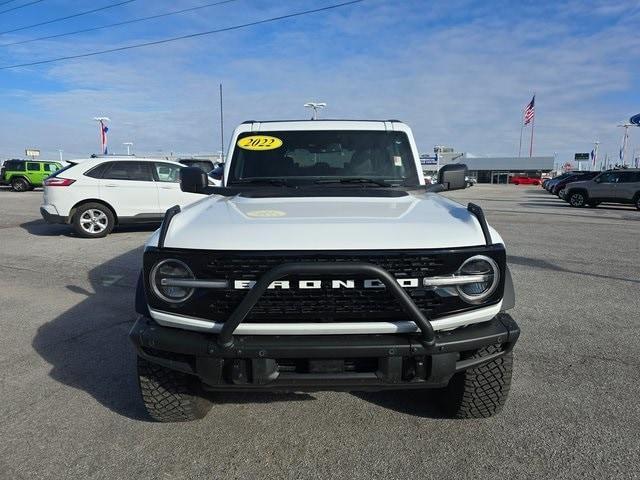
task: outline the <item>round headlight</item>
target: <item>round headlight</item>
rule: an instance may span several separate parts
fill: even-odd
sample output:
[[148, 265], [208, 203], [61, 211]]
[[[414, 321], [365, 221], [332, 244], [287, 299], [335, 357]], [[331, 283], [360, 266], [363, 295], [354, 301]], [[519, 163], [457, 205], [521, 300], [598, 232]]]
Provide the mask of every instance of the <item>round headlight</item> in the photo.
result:
[[192, 280], [195, 278], [192, 272], [186, 264], [181, 261], [173, 259], [168, 259], [158, 262], [152, 269], [150, 275], [150, 284], [155, 295], [162, 300], [171, 303], [180, 303], [185, 301], [193, 294], [194, 290], [191, 286], [184, 285], [184, 281]]
[[457, 286], [458, 293], [467, 303], [480, 303], [485, 300], [494, 293], [498, 285], [500, 277], [500, 272], [497, 263], [492, 259], [486, 256], [478, 255], [468, 259], [463, 263], [458, 272], [458, 275], [479, 275], [483, 277], [483, 281], [461, 284]]

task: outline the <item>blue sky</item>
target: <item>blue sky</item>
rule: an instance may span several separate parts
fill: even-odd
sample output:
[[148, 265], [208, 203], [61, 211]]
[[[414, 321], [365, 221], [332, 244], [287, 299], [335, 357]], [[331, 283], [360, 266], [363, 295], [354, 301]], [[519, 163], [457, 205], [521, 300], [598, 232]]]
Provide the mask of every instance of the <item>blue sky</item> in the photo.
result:
[[[640, 1], [579, 1], [555, 2], [367, 0], [353, 6], [249, 28], [152, 47], [51, 64], [0, 71], [0, 157], [21, 155], [25, 147], [39, 147], [45, 157], [56, 157], [59, 148], [67, 158], [97, 152], [98, 136], [93, 116], [104, 115], [111, 117], [110, 150], [122, 151], [121, 142], [133, 141], [136, 153], [155, 154], [161, 152], [201, 153], [219, 151], [218, 82], [225, 83], [225, 132], [247, 119], [307, 118], [303, 103], [312, 99], [329, 103], [324, 116], [336, 118], [400, 118], [412, 126], [421, 151], [430, 151], [435, 144], [446, 144], [476, 155], [517, 155], [521, 112], [535, 90], [537, 96], [535, 153], [567, 158], [577, 151], [590, 151], [596, 138], [601, 142], [601, 153], [617, 154], [622, 133], [615, 125], [640, 111]], [[341, 0], [240, 0], [191, 13], [84, 34], [0, 48], [0, 66], [93, 51], [230, 26], [332, 4]], [[214, 0], [136, 0], [126, 5], [51, 25], [0, 35], [0, 45], [205, 4]], [[0, 32], [114, 3], [120, 0], [83, 1], [47, 0], [0, 16]], [[631, 148], [640, 148], [640, 128], [631, 133]], [[0, 11], [30, 1], [16, 0], [0, 6]]]

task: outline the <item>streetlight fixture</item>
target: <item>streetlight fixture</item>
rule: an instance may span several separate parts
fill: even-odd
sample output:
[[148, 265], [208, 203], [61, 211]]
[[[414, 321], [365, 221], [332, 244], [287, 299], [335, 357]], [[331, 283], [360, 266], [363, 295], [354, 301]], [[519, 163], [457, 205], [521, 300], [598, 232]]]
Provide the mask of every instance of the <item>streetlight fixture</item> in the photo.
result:
[[640, 127], [640, 125], [634, 123], [626, 122], [625, 123], [617, 125], [617, 127], [624, 128], [624, 132], [623, 141], [620, 151], [620, 158], [623, 168], [626, 164], [628, 143], [629, 137], [629, 127]]
[[312, 120], [316, 120], [318, 116], [318, 110], [325, 108], [327, 104], [324, 102], [309, 102], [304, 104], [304, 107], [313, 109], [313, 111]]
[[130, 147], [134, 146], [133, 145], [133, 142], [123, 142], [123, 145], [126, 146], [127, 150], [127, 156], [129, 156], [131, 155], [130, 151]]

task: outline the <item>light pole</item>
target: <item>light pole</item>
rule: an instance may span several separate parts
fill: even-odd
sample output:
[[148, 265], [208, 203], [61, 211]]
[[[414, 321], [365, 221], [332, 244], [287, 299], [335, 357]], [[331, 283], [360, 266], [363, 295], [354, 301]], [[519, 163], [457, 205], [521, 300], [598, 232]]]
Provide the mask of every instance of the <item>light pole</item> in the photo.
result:
[[59, 160], [62, 161], [63, 159], [63, 154], [62, 156], [63, 151], [62, 149], [58, 149], [59, 155]]
[[594, 148], [593, 152], [592, 165], [594, 170], [595, 170], [598, 159], [598, 155], [599, 145], [600, 143], [597, 139], [594, 143]]
[[316, 120], [318, 115], [318, 110], [325, 108], [327, 104], [324, 102], [309, 102], [304, 104], [304, 107], [313, 109], [313, 111], [312, 120]]
[[626, 165], [628, 143], [629, 139], [629, 127], [640, 127], [640, 124], [625, 122], [616, 126], [624, 128], [623, 142], [620, 151], [620, 159], [622, 162], [622, 166]]
[[127, 156], [129, 156], [131, 155], [130, 151], [130, 147], [134, 146], [133, 145], [133, 142], [124, 142], [123, 145], [126, 146], [127, 150]]

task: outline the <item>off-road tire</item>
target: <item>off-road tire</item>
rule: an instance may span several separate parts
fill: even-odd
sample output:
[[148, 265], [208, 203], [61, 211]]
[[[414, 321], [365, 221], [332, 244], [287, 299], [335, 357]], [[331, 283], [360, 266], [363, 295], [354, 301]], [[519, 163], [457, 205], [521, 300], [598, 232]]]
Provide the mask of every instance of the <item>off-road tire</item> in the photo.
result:
[[18, 192], [24, 192], [30, 190], [30, 186], [29, 182], [25, 179], [21, 177], [16, 178], [12, 179], [11, 184], [13, 191]]
[[584, 207], [587, 203], [587, 197], [583, 192], [579, 191], [577, 192], [569, 192], [568, 197], [568, 203], [573, 207], [579, 208]]
[[[440, 392], [439, 401], [445, 413], [450, 417], [465, 419], [489, 417], [500, 412], [507, 398], [510, 389], [512, 373], [513, 360], [512, 351], [494, 360], [476, 367], [454, 375], [447, 387]], [[471, 358], [481, 358], [501, 351], [501, 345], [493, 345], [484, 348], [475, 353]]]
[[211, 402], [202, 396], [199, 382], [196, 377], [177, 371], [171, 370], [138, 357], [137, 366], [139, 386], [143, 403], [149, 415], [158, 422], [180, 422], [191, 421], [203, 418], [211, 408]]
[[[101, 203], [93, 202], [84, 204], [77, 208], [73, 215], [73, 219], [72, 221], [75, 232], [80, 236], [86, 238], [99, 238], [104, 237], [112, 231], [115, 225], [115, 220], [114, 215], [110, 208]], [[101, 212], [106, 218], [107, 223], [103, 230], [93, 233], [86, 230], [82, 225], [82, 217], [85, 212], [92, 210]]]

